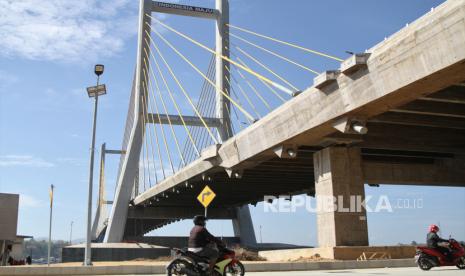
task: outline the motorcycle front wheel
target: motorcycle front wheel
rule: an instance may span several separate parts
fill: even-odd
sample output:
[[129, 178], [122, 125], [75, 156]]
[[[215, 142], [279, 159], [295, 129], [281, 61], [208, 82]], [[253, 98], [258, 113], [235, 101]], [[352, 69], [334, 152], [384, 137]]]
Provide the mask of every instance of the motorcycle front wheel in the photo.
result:
[[461, 258], [457, 264], [457, 266], [456, 264], [457, 268], [461, 269], [465, 269], [465, 257], [461, 257]]
[[418, 260], [418, 267], [421, 269], [426, 271], [431, 269], [433, 266], [430, 261], [425, 258], [421, 257]]
[[238, 261], [237, 262], [228, 264], [225, 268], [225, 270], [223, 276], [231, 275], [232, 276], [243, 276], [245, 273], [245, 269], [242, 263]]
[[179, 275], [187, 275], [186, 272], [186, 268], [190, 266], [191, 266], [191, 264], [185, 260], [179, 259], [175, 260], [167, 267], [167, 274], [168, 276]]

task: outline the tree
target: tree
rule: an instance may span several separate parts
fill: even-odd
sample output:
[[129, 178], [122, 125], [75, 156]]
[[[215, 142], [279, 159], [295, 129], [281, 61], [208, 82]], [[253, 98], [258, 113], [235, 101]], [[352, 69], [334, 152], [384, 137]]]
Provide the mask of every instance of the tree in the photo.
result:
[[[24, 251], [26, 256], [29, 255], [34, 259], [42, 258], [46, 259], [48, 255], [48, 241], [44, 240], [36, 240], [32, 239], [24, 242]], [[61, 254], [62, 248], [68, 246], [70, 243], [60, 240], [52, 241], [51, 246], [51, 257], [57, 258], [61, 258]]]

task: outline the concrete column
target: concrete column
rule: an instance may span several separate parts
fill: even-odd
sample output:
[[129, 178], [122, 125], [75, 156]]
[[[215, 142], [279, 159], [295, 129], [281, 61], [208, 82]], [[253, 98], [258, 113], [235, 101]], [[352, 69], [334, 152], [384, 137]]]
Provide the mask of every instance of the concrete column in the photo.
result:
[[246, 246], [255, 246], [257, 243], [252, 220], [250, 212], [248, 205], [243, 205], [245, 206], [235, 208], [236, 210], [236, 218], [232, 220], [234, 233], [235, 237], [240, 237], [240, 241], [241, 245]]
[[104, 203], [105, 199], [105, 176], [104, 172], [105, 168], [105, 160], [106, 142], [101, 145], [100, 167], [99, 176], [99, 190], [97, 203], [97, 207], [91, 231], [91, 240], [95, 240], [97, 238], [99, 229], [103, 224], [103, 220], [107, 219], [106, 204]]
[[232, 136], [232, 131], [230, 115], [230, 102], [222, 93], [219, 89], [228, 94], [230, 93], [230, 88], [226, 79], [230, 77], [228, 69], [230, 68], [229, 62], [224, 60], [221, 56], [229, 57], [229, 28], [227, 24], [229, 24], [229, 0], [216, 0], [216, 8], [219, 13], [216, 24], [216, 30], [215, 34], [216, 42], [216, 51], [218, 54], [215, 59], [216, 63], [216, 84], [217, 88], [216, 95], [216, 115], [221, 123], [221, 127], [218, 128], [219, 139], [222, 143]]
[[[317, 217], [318, 239], [319, 247], [350, 246], [368, 246], [368, 233], [366, 213], [365, 208], [360, 207], [365, 197], [363, 177], [361, 162], [360, 148], [334, 147], [329, 147], [315, 153], [313, 157], [314, 161], [315, 188], [318, 205]], [[337, 201], [337, 204], [333, 204], [334, 197]]]

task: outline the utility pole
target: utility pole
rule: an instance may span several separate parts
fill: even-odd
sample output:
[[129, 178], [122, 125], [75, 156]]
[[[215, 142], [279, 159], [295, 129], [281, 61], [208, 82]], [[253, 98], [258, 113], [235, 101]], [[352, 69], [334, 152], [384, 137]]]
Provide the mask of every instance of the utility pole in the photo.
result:
[[50, 198], [50, 205], [49, 224], [49, 234], [48, 247], [47, 264], [49, 267], [50, 263], [51, 247], [51, 241], [52, 223], [53, 205], [53, 199], [54, 187], [53, 183], [50, 187], [50, 194], [49, 192]]
[[70, 226], [70, 233], [69, 244], [72, 245], [72, 235], [73, 225], [73, 221], [71, 221]]

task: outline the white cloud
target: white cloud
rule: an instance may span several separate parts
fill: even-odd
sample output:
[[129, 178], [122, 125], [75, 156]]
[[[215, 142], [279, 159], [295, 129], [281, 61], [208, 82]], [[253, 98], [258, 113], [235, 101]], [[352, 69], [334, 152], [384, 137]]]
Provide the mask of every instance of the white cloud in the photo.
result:
[[87, 0], [72, 1], [66, 0], [0, 0], [0, 10], [2, 15], [0, 19], [0, 55], [10, 57], [18, 56], [35, 60], [49, 60], [70, 62], [86, 60], [94, 60], [98, 57], [105, 56], [111, 56], [121, 51], [124, 45], [124, 40], [137, 32], [137, 12], [138, 6], [137, 2], [128, 0], [115, 0], [109, 1]]
[[36, 157], [29, 155], [2, 155], [4, 156], [0, 156], [0, 167], [9, 167], [20, 166], [29, 167], [46, 168], [53, 167], [56, 165], [55, 164], [44, 160], [41, 158]]
[[57, 162], [74, 166], [84, 166], [87, 160], [85, 160], [81, 158], [65, 157], [61, 157], [56, 159]]
[[20, 208], [31, 208], [44, 206], [45, 203], [41, 200], [35, 198], [31, 196], [24, 194], [20, 194], [19, 205]]

